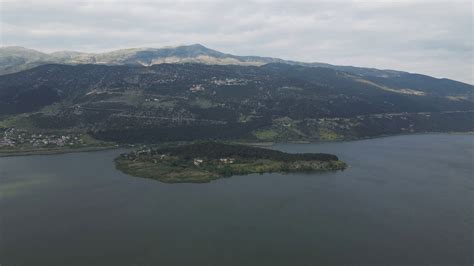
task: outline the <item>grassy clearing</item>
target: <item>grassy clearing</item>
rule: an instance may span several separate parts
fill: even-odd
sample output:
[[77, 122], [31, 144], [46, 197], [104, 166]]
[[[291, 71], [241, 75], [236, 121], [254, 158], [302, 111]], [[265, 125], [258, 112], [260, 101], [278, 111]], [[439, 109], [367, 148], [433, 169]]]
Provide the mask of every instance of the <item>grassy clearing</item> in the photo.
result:
[[306, 140], [309, 138], [299, 128], [300, 121], [293, 120], [287, 117], [284, 117], [273, 120], [273, 124], [270, 128], [259, 130], [253, 132], [254, 136], [260, 141], [282, 141], [280, 140], [289, 141]]
[[198, 107], [204, 109], [205, 109], [211, 108], [216, 106], [218, 105], [214, 103], [210, 100], [205, 98], [197, 97], [189, 104], [192, 106]]
[[319, 128], [318, 134], [320, 140], [328, 141], [332, 141], [344, 139], [342, 138], [344, 137], [330, 130], [323, 128]]
[[34, 129], [34, 127], [29, 119], [27, 114], [20, 114], [22, 115], [11, 116], [5, 119], [1, 120], [0, 121], [0, 128], [12, 128], [10, 127], [20, 128], [28, 130], [30, 130]]
[[257, 139], [261, 141], [273, 141], [278, 138], [279, 134], [275, 130], [271, 129], [267, 129], [265, 130], [259, 130], [254, 132], [254, 134]]

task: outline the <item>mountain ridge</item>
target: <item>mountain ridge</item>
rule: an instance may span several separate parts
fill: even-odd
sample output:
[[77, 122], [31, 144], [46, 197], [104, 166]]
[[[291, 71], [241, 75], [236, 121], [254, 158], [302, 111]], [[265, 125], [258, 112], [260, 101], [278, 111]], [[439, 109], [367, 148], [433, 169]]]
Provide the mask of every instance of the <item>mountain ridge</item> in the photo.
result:
[[258, 66], [270, 63], [281, 63], [311, 67], [324, 67], [344, 71], [358, 76], [381, 77], [394, 77], [411, 73], [404, 71], [385, 69], [380, 69], [365, 67], [347, 66], [316, 62], [302, 62], [271, 57], [251, 56], [240, 56], [222, 52], [208, 48], [200, 44], [193, 44], [170, 47], [156, 48], [143, 47], [139, 48], [129, 48], [100, 53], [94, 53], [71, 51], [60, 51], [49, 53], [45, 53], [35, 50], [18, 46], [12, 46], [0, 47], [0, 75], [13, 73], [32, 68], [41, 65], [50, 63], [69, 64], [94, 64], [117, 65], [137, 65], [150, 66], [155, 64], [168, 63], [194, 63], [224, 65], [231, 65]]

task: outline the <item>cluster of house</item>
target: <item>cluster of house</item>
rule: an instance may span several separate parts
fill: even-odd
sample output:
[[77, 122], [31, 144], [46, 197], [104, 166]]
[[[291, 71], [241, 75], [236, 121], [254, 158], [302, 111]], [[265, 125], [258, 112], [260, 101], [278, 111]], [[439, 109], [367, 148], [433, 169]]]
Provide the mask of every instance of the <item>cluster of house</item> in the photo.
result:
[[69, 134], [64, 135], [44, 134], [31, 134], [26, 131], [13, 128], [9, 128], [3, 132], [3, 136], [0, 140], [0, 147], [4, 147], [27, 146], [37, 147], [48, 146], [58, 146], [60, 147], [65, 146], [80, 145], [84, 144], [84, 140], [79, 135]]
[[235, 162], [235, 159], [233, 158], [221, 158], [220, 161], [221, 162], [225, 164], [231, 164]]
[[147, 98], [146, 97], [145, 102], [157, 102], [160, 100], [157, 98]]
[[0, 147], [11, 147], [15, 146], [15, 141], [8, 138], [7, 138], [3, 137], [5, 138], [0, 139]]
[[[139, 149], [135, 150], [130, 153], [126, 154], [122, 154], [121, 157], [128, 160], [135, 160], [139, 158], [139, 157], [143, 155], [147, 155], [148, 156], [152, 154], [152, 149], [148, 147], [144, 146]], [[161, 156], [161, 160], [162, 159], [165, 157]], [[134, 146], [133, 144], [132, 147]]]
[[[220, 158], [219, 161], [224, 164], [233, 164], [235, 161], [235, 159], [233, 158]], [[193, 163], [195, 166], [199, 166], [206, 161], [202, 160], [204, 159], [201, 159], [195, 158], [193, 162]]]
[[193, 84], [189, 90], [193, 93], [205, 91], [205, 87], [204, 89], [203, 85], [199, 84]]
[[[387, 113], [377, 114], [363, 115], [359, 115], [355, 117], [357, 119], [349, 118], [343, 118], [339, 117], [331, 118], [319, 118], [318, 121], [320, 123], [324, 123], [325, 126], [330, 129], [344, 129], [349, 130], [355, 127], [360, 124], [360, 122], [367, 120], [379, 119], [394, 120], [402, 120], [406, 121], [407, 127], [399, 128], [403, 131], [407, 131], [414, 132], [415, 130], [415, 123], [411, 118], [408, 113]], [[428, 118], [432, 115], [429, 113], [418, 113], [416, 114]]]
[[[248, 80], [232, 78], [220, 79], [213, 78], [210, 82], [210, 84], [213, 84], [219, 86], [229, 86], [244, 85], [248, 83]], [[195, 93], [199, 92], [203, 92], [207, 89], [201, 84], [193, 84], [189, 89], [190, 92]], [[212, 93], [215, 94], [215, 92]]]
[[[155, 155], [157, 154], [152, 155], [152, 149], [147, 147], [143, 147], [139, 149], [127, 154], [122, 154], [121, 157], [128, 160], [134, 160], [132, 161], [138, 160], [140, 156], [144, 156], [148, 158], [151, 158], [148, 156], [151, 156], [153, 163], [157, 164], [160, 160], [164, 160], [168, 158], [168, 155], [164, 154]], [[234, 158], [221, 158], [217, 161], [223, 164], [232, 164], [236, 161], [235, 160]], [[204, 159], [198, 158], [194, 158], [192, 163], [196, 166], [200, 166], [207, 161]]]
[[231, 78], [227, 78], [225, 79], [220, 79], [212, 80], [211, 83], [212, 83], [219, 86], [244, 85], [248, 83], [248, 81], [243, 79]]

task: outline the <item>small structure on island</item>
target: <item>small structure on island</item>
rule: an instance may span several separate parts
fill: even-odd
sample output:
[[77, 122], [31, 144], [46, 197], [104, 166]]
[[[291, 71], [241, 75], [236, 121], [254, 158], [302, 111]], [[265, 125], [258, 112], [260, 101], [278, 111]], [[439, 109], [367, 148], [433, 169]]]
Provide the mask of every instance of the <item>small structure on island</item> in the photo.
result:
[[224, 163], [225, 164], [230, 164], [234, 163], [235, 159], [233, 158], [220, 158], [220, 162]]
[[189, 90], [193, 93], [205, 91], [205, 88], [200, 84], [193, 84], [191, 88]]
[[194, 159], [194, 162], [193, 162], [195, 166], [200, 166], [204, 161], [205, 160], [199, 159]]

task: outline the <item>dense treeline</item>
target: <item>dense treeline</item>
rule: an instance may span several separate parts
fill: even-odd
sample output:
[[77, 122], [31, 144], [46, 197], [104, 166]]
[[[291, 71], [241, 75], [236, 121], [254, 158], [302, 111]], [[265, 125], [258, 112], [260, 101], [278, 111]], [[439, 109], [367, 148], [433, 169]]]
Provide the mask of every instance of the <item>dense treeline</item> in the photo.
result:
[[104, 130], [93, 132], [89, 132], [92, 136], [100, 140], [114, 141], [120, 143], [155, 143], [165, 141], [182, 141], [201, 140], [224, 139], [251, 138], [251, 131], [271, 124], [271, 120], [265, 119], [261, 119], [245, 123], [230, 123], [222, 125], [194, 125], [186, 126], [164, 127], [138, 128], [126, 129]]
[[156, 155], [167, 154], [173, 156], [177, 156], [187, 160], [194, 158], [219, 159], [220, 158], [241, 158], [246, 160], [265, 159], [288, 162], [301, 161], [310, 161], [314, 160], [321, 161], [337, 161], [338, 157], [334, 155], [321, 153], [307, 153], [293, 154], [275, 150], [241, 145], [227, 144], [216, 142], [202, 142], [204, 143], [199, 143], [175, 147], [163, 148], [151, 151], [151, 155]]
[[[453, 113], [436, 113], [413, 115], [408, 114], [395, 116], [353, 118], [348, 120], [340, 120], [329, 125], [325, 122], [315, 122], [310, 120], [296, 121], [294, 127], [300, 135], [294, 135], [290, 128], [283, 126], [276, 128], [275, 123], [268, 119], [259, 119], [244, 123], [235, 123], [203, 125], [163, 126], [125, 128], [94, 131], [88, 133], [95, 138], [105, 141], [112, 141], [120, 143], [154, 143], [166, 141], [220, 140], [231, 139], [240, 139], [260, 141], [252, 132], [263, 129], [269, 129], [276, 134], [273, 138], [261, 140], [265, 141], [306, 140], [325, 140], [319, 134], [321, 128], [325, 128], [342, 139], [353, 139], [385, 135], [402, 134], [418, 132], [443, 132], [458, 131], [463, 132], [474, 131], [474, 112], [455, 112]], [[49, 124], [56, 123], [62, 123], [61, 119], [53, 120], [42, 119]], [[64, 124], [68, 124], [67, 119]]]
[[431, 113], [428, 115], [402, 116], [394, 116], [389, 119], [373, 118], [365, 119], [362, 123], [358, 123], [353, 129], [352, 135], [359, 137], [371, 137], [383, 135], [390, 135], [406, 133], [421, 132], [456, 132], [454, 131], [465, 132], [474, 131], [474, 112], [460, 112], [456, 113]]

